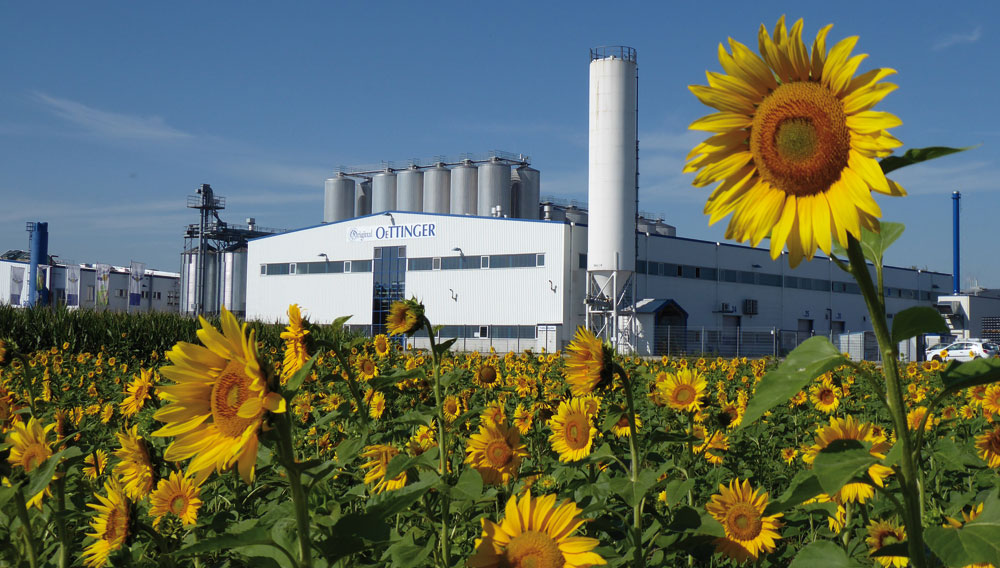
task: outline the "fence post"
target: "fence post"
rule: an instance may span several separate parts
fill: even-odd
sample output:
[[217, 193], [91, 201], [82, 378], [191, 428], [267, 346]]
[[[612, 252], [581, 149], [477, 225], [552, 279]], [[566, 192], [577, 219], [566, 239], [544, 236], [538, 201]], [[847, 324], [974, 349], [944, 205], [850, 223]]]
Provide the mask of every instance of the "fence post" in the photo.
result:
[[669, 324], [667, 327], [667, 346], [666, 355], [668, 355], [669, 356], [671, 352], [670, 348], [671, 334], [671, 327]]
[[701, 331], [701, 355], [704, 356], [705, 352], [705, 330], [704, 326], [702, 326]]

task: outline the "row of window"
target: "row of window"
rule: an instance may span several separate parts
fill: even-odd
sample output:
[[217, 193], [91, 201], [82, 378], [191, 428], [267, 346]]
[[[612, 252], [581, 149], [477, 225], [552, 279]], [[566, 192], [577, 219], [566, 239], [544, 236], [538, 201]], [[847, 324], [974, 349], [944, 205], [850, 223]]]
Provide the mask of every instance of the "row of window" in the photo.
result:
[[475, 255], [471, 256], [463, 255], [447, 257], [427, 257], [409, 258], [408, 263], [408, 271], [442, 270], [484, 269], [538, 267], [545, 265], [545, 254], [526, 253], [525, 254], [489, 255]]
[[[857, 283], [795, 276], [785, 276], [754, 271], [745, 271], [696, 266], [641, 260], [637, 260], [636, 269], [637, 273], [655, 276], [664, 276], [777, 287], [796, 289], [854, 294], [862, 294]], [[930, 301], [931, 296], [930, 292], [898, 287], [885, 287], [885, 297]], [[579, 265], [581, 269], [587, 269], [587, 254], [580, 254]]]
[[[537, 335], [536, 325], [444, 325], [440, 327], [439, 337], [449, 339], [453, 338], [482, 339], [490, 338], [497, 339], [536, 339]], [[426, 330], [420, 330], [415, 335], [419, 337], [426, 337]]]
[[[408, 271], [482, 269], [537, 267], [545, 266], [545, 255], [533, 253], [520, 254], [468, 256], [463, 255], [444, 257], [422, 257], [406, 259], [404, 251], [398, 258], [399, 262], [406, 262]], [[372, 272], [372, 260], [348, 260], [344, 261], [331, 261], [260, 264], [260, 275], [318, 274], [333, 273], [353, 273]]]

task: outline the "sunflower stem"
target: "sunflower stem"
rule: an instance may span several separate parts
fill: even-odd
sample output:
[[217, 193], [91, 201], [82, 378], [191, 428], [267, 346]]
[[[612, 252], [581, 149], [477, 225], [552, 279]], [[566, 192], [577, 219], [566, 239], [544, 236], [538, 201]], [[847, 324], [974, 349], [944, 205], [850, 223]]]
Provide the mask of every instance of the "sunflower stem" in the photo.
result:
[[848, 252], [853, 276], [860, 286], [881, 351], [886, 382], [886, 402], [898, 439], [903, 449], [899, 471], [909, 556], [910, 562], [918, 568], [927, 566], [922, 531], [921, 496], [919, 471], [914, 461], [913, 445], [907, 422], [905, 404], [898, 369], [897, 347], [892, 341], [885, 315], [882, 281], [882, 266], [876, 265], [879, 290], [875, 289], [860, 244], [854, 237], [848, 235]]
[[30, 568], [37, 568], [38, 562], [37, 546], [32, 531], [24, 497], [22, 492], [22, 488], [18, 487], [14, 492], [14, 498], [17, 515], [22, 525], [28, 556], [29, 564]]
[[280, 459], [285, 469], [295, 510], [299, 547], [299, 557], [298, 564], [299, 568], [312, 568], [312, 552], [310, 534], [310, 514], [308, 504], [308, 497], [301, 481], [301, 473], [297, 467], [292, 436], [292, 426], [289, 411], [278, 416], [277, 424], [279, 432]]
[[[632, 382], [627, 372], [616, 363], [613, 370], [621, 376], [624, 387], [628, 409], [627, 415], [630, 429], [629, 442], [631, 462], [630, 467], [630, 478], [634, 488], [638, 480], [639, 456], [637, 441], [638, 431], [635, 410], [634, 397], [632, 391]], [[645, 562], [642, 544], [642, 508], [643, 498], [638, 498], [633, 506], [633, 528], [635, 544], [634, 555], [634, 566], [643, 567]]]
[[[65, 479], [64, 474], [59, 474], [57, 479], [54, 482], [54, 486], [56, 502], [56, 519], [57, 529], [60, 545], [58, 556], [58, 564], [59, 568], [67, 568], [71, 563], [70, 557], [71, 539], [66, 526], [65, 505]], [[97, 463], [95, 460], [95, 469]]]
[[[448, 458], [447, 453], [447, 436], [445, 424], [443, 403], [444, 397], [440, 374], [440, 358], [434, 336], [434, 331], [428, 319], [422, 316], [424, 326], [427, 332], [432, 358], [435, 402], [438, 426], [439, 460], [439, 475], [443, 480], [447, 473]], [[450, 500], [446, 492], [441, 493], [441, 552], [444, 567], [450, 567], [450, 537], [448, 529], [448, 518], [450, 511]]]

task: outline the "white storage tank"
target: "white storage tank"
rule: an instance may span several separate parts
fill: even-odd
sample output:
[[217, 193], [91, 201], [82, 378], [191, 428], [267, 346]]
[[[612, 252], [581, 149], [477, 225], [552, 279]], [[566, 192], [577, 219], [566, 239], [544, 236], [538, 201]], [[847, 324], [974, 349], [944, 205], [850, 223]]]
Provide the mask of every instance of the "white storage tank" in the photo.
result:
[[[599, 48], [591, 51], [589, 106], [589, 161], [588, 194], [589, 209], [596, 214], [589, 219], [588, 242], [588, 271], [594, 273], [598, 283], [612, 272], [631, 272], [635, 271], [636, 199], [636, 153], [637, 69], [635, 49], [617, 46], [610, 48]], [[621, 278], [618, 285], [623, 285], [625, 279]]]
[[665, 223], [661, 219], [657, 219], [655, 223], [655, 230], [658, 235], [667, 236], [676, 236], [676, 227]]
[[516, 196], [512, 194], [512, 206], [516, 203], [514, 209], [513, 216], [524, 219], [539, 219], [540, 181], [540, 171], [527, 166], [520, 166], [515, 171], [518, 182], [515, 187], [517, 191]]
[[360, 217], [372, 214], [372, 180], [366, 179], [356, 186], [354, 203], [355, 209], [355, 217]]
[[419, 212], [423, 211], [424, 179], [424, 174], [414, 165], [406, 170], [402, 171], [397, 174], [397, 188], [396, 209], [402, 211], [410, 211]]
[[494, 216], [497, 207], [500, 207], [500, 216], [513, 217], [511, 205], [511, 170], [509, 165], [496, 158], [480, 165], [478, 171], [478, 216]]
[[[182, 313], [192, 314], [201, 313], [219, 313], [219, 287], [218, 254], [214, 249], [208, 248], [204, 261], [204, 280], [199, 282], [201, 271], [200, 260], [200, 252], [196, 249], [191, 249], [182, 253], [181, 308]], [[198, 289], [201, 284], [205, 285], [202, 292], [202, 309], [198, 311]]]
[[222, 265], [221, 302], [229, 311], [239, 316], [244, 316], [246, 311], [247, 265], [247, 247], [242, 247], [237, 249], [222, 252]]
[[424, 171], [424, 181], [423, 212], [436, 213], [448, 214], [450, 210], [451, 186], [451, 172], [445, 167], [443, 163], [439, 162], [435, 166]]
[[335, 177], [325, 180], [324, 209], [323, 223], [330, 223], [353, 218], [355, 211], [355, 181], [340, 173]]
[[384, 212], [397, 210], [397, 179], [396, 174], [388, 171], [376, 174], [373, 178], [372, 183], [372, 206], [371, 213], [375, 214]]
[[450, 213], [457, 215], [478, 215], [478, 172], [476, 167], [470, 160], [466, 160], [462, 165], [457, 166], [451, 170], [451, 180]]

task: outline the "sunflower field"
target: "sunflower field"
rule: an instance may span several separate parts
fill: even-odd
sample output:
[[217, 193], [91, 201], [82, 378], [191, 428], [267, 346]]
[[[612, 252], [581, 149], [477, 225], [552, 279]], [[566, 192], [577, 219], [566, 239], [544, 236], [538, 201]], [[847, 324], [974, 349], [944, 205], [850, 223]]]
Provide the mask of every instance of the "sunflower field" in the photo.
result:
[[[880, 368], [846, 361], [822, 372], [786, 401], [764, 412], [750, 403], [765, 376], [780, 377], [782, 368], [767, 360], [622, 357], [582, 329], [565, 353], [451, 353], [444, 344], [429, 350], [404, 349], [390, 337], [353, 337], [310, 324], [292, 305], [288, 327], [273, 330], [264, 341], [226, 312], [217, 327], [203, 320], [195, 343], [181, 342], [166, 352], [152, 351], [143, 357], [122, 357], [103, 349], [76, 351], [67, 343], [23, 353], [9, 340], [4, 343], [0, 373], [0, 422], [3, 432], [0, 499], [0, 560], [12, 566], [657, 566], [798, 565], [803, 566], [906, 565], [905, 533], [898, 512], [897, 439], [887, 412], [878, 410]], [[1000, 386], [983, 384], [944, 395], [949, 374], [964, 366], [929, 363], [904, 365], [909, 427], [924, 433], [922, 515], [933, 560], [976, 553], [975, 538], [959, 538], [1000, 513], [996, 492], [1000, 457]], [[400, 302], [396, 324], [408, 331], [429, 323], [416, 302]], [[790, 359], [815, 346], [805, 343]]]

